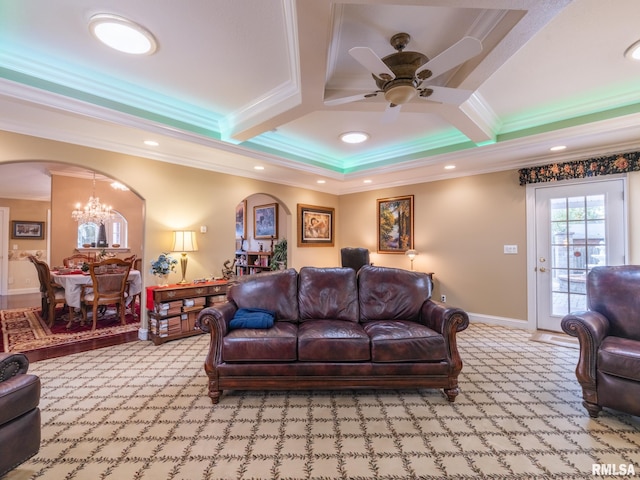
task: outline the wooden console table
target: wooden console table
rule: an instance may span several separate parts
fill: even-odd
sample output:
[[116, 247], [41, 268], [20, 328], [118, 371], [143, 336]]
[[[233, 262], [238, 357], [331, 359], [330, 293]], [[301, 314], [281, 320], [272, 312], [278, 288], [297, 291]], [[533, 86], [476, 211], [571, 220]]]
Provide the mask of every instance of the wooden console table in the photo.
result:
[[149, 321], [149, 330], [150, 338], [156, 346], [168, 341], [204, 333], [194, 325], [200, 311], [205, 307], [226, 302], [227, 281], [221, 280], [201, 283], [182, 285], [178, 284], [165, 287], [147, 287], [147, 309]]

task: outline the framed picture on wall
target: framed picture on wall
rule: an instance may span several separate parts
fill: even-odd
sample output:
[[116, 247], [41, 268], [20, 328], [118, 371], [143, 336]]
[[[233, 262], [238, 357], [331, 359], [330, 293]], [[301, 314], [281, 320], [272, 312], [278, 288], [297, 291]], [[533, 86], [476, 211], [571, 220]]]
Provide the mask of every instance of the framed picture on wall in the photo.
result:
[[235, 225], [235, 235], [236, 239], [247, 238], [246, 212], [247, 206], [247, 202], [248, 201], [244, 200], [236, 206], [235, 218], [236, 216]]
[[414, 195], [377, 199], [377, 213], [378, 253], [403, 253], [410, 249], [414, 249], [414, 218], [413, 209]]
[[310, 205], [298, 204], [297, 207], [298, 231], [298, 247], [317, 246], [334, 246], [334, 224], [335, 208], [314, 206]]
[[12, 221], [12, 239], [44, 239], [44, 222], [30, 221]]
[[263, 239], [278, 238], [278, 206], [277, 202], [272, 204], [254, 206], [254, 239]]

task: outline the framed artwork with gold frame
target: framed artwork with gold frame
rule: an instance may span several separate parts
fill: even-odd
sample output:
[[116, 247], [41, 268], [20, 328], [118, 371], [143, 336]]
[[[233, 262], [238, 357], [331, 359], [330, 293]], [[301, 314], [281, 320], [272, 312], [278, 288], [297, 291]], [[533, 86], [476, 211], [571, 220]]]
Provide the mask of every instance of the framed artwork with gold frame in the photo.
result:
[[414, 248], [414, 196], [412, 195], [394, 197], [379, 199], [377, 201], [377, 221], [378, 253], [399, 253], [404, 254], [406, 251]]

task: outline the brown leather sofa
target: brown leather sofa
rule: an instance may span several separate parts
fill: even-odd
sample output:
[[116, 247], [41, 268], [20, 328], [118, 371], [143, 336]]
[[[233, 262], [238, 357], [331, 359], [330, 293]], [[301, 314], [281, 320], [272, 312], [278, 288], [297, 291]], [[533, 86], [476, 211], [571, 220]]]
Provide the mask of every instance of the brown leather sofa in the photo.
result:
[[41, 434], [40, 423], [40, 411], [38, 407], [40, 398], [40, 379], [34, 375], [27, 374], [29, 363], [27, 357], [23, 354], [0, 353], [0, 478], [8, 472], [34, 455], [39, 451]]
[[574, 312], [564, 317], [561, 323], [562, 329], [568, 334], [579, 338], [580, 354], [576, 371], [577, 379], [583, 390], [583, 404], [591, 417], [596, 418], [603, 406], [635, 415], [640, 415], [640, 266], [623, 266], [595, 267], [588, 274], [586, 284], [588, 303], [588, 311]]
[[[443, 388], [448, 400], [453, 402], [459, 392], [457, 379], [463, 365], [456, 346], [456, 333], [468, 327], [468, 315], [462, 310], [431, 301], [431, 279], [427, 274], [397, 269], [364, 265], [357, 274], [352, 268], [330, 268], [302, 267], [299, 273], [293, 269], [244, 277], [228, 289], [228, 302], [219, 306], [206, 308], [198, 315], [198, 326], [211, 334], [210, 349], [204, 365], [209, 379], [209, 396], [216, 404], [223, 390], [385, 389], [400, 389]], [[229, 328], [238, 309], [259, 308], [275, 312], [275, 321], [270, 328]]]

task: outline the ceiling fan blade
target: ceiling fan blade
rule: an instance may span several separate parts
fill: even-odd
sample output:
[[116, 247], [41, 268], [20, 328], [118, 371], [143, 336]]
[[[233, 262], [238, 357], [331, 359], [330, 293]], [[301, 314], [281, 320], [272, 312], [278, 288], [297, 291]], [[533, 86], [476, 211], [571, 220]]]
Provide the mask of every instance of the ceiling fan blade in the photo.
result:
[[333, 106], [340, 105], [357, 101], [362, 100], [371, 96], [375, 96], [376, 94], [367, 93], [365, 94], [361, 94], [344, 97], [336, 98], [323, 101], [325, 106]]
[[[448, 71], [482, 52], [482, 44], [478, 39], [471, 37], [465, 37], [417, 69], [415, 75], [419, 78], [434, 78]], [[430, 71], [432, 75], [420, 76], [419, 73], [427, 70]]]
[[349, 50], [349, 54], [370, 72], [379, 78], [383, 78], [388, 75], [391, 79], [395, 78], [395, 75], [391, 69], [368, 47], [354, 47]]
[[421, 94], [420, 97], [432, 101], [455, 105], [460, 105], [466, 101], [473, 93], [473, 91], [469, 90], [445, 87], [437, 86], [429, 86], [423, 90], [432, 90], [431, 94], [426, 96]]
[[394, 123], [397, 119], [401, 110], [401, 105], [390, 104], [387, 105], [387, 106], [380, 122], [384, 124], [389, 124]]

